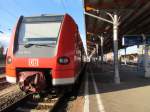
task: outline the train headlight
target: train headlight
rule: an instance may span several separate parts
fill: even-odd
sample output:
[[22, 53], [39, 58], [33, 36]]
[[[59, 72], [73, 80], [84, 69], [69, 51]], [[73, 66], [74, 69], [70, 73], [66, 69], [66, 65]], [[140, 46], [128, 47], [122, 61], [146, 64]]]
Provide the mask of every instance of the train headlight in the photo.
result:
[[69, 64], [70, 63], [70, 59], [67, 57], [62, 57], [58, 58], [58, 63], [61, 64]]
[[12, 59], [9, 55], [7, 58], [7, 64], [11, 64], [12, 63]]

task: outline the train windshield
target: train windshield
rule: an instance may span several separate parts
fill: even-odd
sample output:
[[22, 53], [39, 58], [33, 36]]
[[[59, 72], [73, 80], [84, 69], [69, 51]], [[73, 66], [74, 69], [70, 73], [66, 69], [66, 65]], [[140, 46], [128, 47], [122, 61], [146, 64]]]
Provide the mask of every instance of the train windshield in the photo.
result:
[[48, 17], [49, 16], [45, 17], [25, 17], [22, 22], [20, 26], [19, 33], [18, 43], [21, 44], [47, 44], [56, 45], [58, 37], [61, 24], [62, 18], [62, 16]]

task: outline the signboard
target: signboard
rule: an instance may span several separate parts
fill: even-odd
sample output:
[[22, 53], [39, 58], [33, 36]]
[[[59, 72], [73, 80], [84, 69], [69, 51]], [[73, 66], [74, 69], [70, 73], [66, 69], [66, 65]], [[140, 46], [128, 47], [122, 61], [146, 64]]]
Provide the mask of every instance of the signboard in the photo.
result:
[[146, 44], [149, 44], [150, 46], [150, 35], [146, 36]]
[[123, 35], [122, 44], [124, 46], [128, 46], [139, 45], [143, 43], [143, 37], [140, 35], [125, 35], [124, 37]]

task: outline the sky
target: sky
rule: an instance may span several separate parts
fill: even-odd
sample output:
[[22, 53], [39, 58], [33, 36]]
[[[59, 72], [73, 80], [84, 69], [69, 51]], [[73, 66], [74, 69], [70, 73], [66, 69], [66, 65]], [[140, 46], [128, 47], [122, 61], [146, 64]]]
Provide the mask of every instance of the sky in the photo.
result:
[[[74, 19], [78, 25], [81, 37], [85, 46], [86, 46], [85, 31], [84, 23], [83, 8], [82, 0], [0, 0], [0, 15], [1, 13], [0, 20], [0, 31], [4, 32], [2, 35], [0, 32], [0, 44], [1, 44], [5, 47], [5, 51], [9, 42], [10, 37], [12, 30], [16, 23], [18, 19], [21, 15], [26, 16], [31, 16], [45, 14], [62, 14], [67, 13], [71, 15]], [[136, 47], [132, 47], [127, 49], [127, 53], [133, 52], [133, 50], [136, 51]], [[124, 50], [120, 50], [121, 54], [124, 54]]]
[[12, 31], [12, 30], [16, 23], [18, 19], [21, 15], [26, 16], [31, 16], [45, 14], [62, 14], [67, 13], [71, 15], [78, 25], [81, 37], [83, 41], [83, 42], [85, 46], [85, 33], [84, 22], [83, 11], [83, 7], [82, 0], [0, 0], [0, 16], [1, 14], [0, 21], [0, 31], [3, 31], [4, 33], [5, 34], [0, 34], [0, 43], [4, 46], [6, 47], [9, 42], [10, 35]]

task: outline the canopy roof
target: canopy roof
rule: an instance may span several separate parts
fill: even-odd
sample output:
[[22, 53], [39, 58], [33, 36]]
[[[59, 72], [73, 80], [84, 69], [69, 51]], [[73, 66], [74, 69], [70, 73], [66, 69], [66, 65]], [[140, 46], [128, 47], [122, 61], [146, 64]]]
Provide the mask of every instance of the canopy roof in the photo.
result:
[[[144, 34], [149, 35], [150, 33], [150, 1], [148, 0], [84, 0], [84, 8], [86, 12], [102, 17], [111, 21], [112, 21], [110, 17], [107, 13], [111, 13], [112, 15], [115, 11], [120, 18], [120, 21], [118, 37], [119, 49], [122, 48], [121, 42], [122, 40], [123, 35], [139, 35]], [[96, 36], [100, 35], [99, 36], [103, 35], [104, 39], [104, 53], [111, 52], [113, 49], [113, 25], [109, 23], [99, 20], [87, 15], [85, 15], [86, 32], [87, 46], [88, 50], [88, 54], [90, 54], [95, 47], [95, 43], [100, 43], [100, 39]]]

